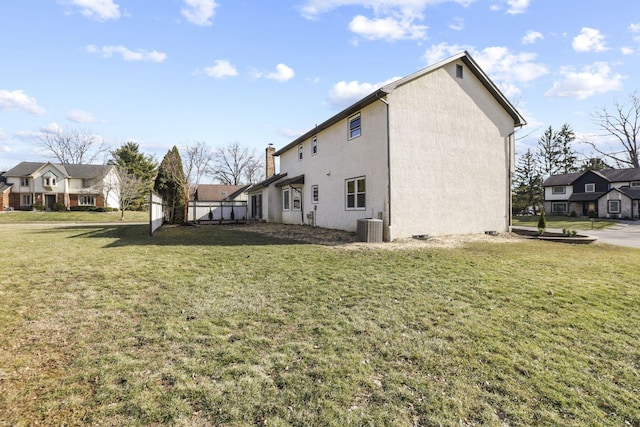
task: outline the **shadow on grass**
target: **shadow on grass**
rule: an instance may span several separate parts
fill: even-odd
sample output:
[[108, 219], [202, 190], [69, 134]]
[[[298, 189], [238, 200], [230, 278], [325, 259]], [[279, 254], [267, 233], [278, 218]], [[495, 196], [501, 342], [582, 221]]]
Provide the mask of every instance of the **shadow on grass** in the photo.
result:
[[166, 226], [155, 233], [153, 237], [149, 235], [149, 224], [76, 224], [67, 226], [62, 225], [43, 230], [38, 230], [38, 234], [47, 233], [56, 233], [68, 231], [72, 233], [68, 238], [77, 239], [75, 238], [115, 239], [103, 247], [142, 246], [174, 246], [178, 245], [189, 246], [254, 246], [277, 245], [309, 244], [297, 240], [278, 238], [253, 232], [219, 226], [196, 227], [190, 226]]

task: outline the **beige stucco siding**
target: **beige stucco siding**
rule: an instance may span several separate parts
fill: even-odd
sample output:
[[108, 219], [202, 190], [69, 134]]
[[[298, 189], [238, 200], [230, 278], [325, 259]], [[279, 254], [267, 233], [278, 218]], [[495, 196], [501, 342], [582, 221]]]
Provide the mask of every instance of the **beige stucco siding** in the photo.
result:
[[391, 217], [392, 237], [399, 238], [420, 234], [437, 235], [475, 233], [493, 230], [502, 232], [508, 229], [510, 201], [509, 176], [513, 161], [512, 136], [514, 120], [470, 71], [465, 66], [463, 79], [456, 77], [456, 63], [451, 63], [395, 89], [388, 97], [390, 108]]
[[[349, 117], [315, 135], [318, 149], [317, 154], [312, 155], [312, 137], [303, 142], [303, 161], [298, 161], [298, 148], [294, 147], [280, 155], [280, 169], [288, 173], [287, 179], [304, 174], [302, 211], [282, 211], [282, 222], [292, 224], [309, 223], [307, 214], [313, 211], [315, 216], [315, 225], [322, 227], [355, 231], [358, 219], [377, 216], [385, 210], [387, 190], [386, 105], [380, 100], [360, 110], [362, 135], [352, 139], [348, 139], [348, 129]], [[362, 210], [346, 210], [345, 189], [346, 179], [366, 177], [366, 207]], [[318, 203], [312, 203], [312, 188], [314, 184], [318, 186], [319, 199]]]

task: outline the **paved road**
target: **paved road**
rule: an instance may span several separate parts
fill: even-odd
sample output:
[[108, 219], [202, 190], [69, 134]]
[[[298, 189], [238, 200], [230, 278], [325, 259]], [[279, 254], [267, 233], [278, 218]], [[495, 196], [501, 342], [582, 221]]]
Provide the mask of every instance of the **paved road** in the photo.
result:
[[[623, 221], [611, 227], [600, 230], [578, 230], [578, 233], [598, 237], [597, 242], [629, 247], [640, 248], [640, 223], [631, 221], [627, 222]], [[553, 232], [562, 232], [562, 229], [557, 229], [549, 228], [548, 231]], [[519, 227], [535, 230], [535, 227]]]

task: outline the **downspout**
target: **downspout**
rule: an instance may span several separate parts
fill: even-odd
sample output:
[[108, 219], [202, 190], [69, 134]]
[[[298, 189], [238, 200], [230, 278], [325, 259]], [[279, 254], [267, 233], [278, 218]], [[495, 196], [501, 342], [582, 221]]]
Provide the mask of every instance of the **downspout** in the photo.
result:
[[390, 135], [389, 112], [389, 103], [383, 98], [377, 98], [386, 105], [386, 123], [387, 161], [387, 208], [387, 241], [392, 241], [392, 223], [391, 200], [391, 176], [390, 153]]

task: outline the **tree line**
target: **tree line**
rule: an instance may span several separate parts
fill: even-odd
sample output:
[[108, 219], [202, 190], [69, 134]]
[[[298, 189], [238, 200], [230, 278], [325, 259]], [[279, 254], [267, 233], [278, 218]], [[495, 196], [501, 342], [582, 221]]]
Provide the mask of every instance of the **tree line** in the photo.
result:
[[558, 130], [554, 130], [552, 126], [548, 127], [539, 138], [535, 149], [529, 149], [518, 157], [513, 180], [513, 207], [515, 212], [527, 211], [531, 208], [535, 214], [544, 201], [543, 182], [552, 175], [572, 173], [589, 170], [600, 170], [612, 168], [639, 168], [640, 141], [638, 137], [640, 132], [640, 96], [635, 92], [629, 95], [629, 103], [625, 105], [615, 101], [612, 109], [605, 107], [594, 114], [593, 122], [602, 133], [598, 136], [614, 141], [613, 147], [605, 149], [595, 140], [581, 141], [590, 146], [595, 154], [582, 161], [578, 159], [577, 152], [574, 147], [576, 136], [570, 125], [566, 123]]
[[129, 141], [111, 152], [107, 149], [102, 139], [88, 129], [70, 128], [56, 128], [41, 132], [39, 144], [48, 154], [62, 164], [106, 164], [114, 166], [119, 181], [118, 185], [106, 184], [105, 192], [116, 191], [122, 217], [126, 210], [136, 210], [146, 207], [149, 191], [153, 189], [164, 197], [168, 208], [168, 221], [172, 223], [183, 223], [186, 219], [186, 207], [188, 202], [194, 195], [197, 187], [206, 175], [221, 184], [231, 185], [252, 184], [264, 178], [264, 165], [262, 157], [257, 154], [255, 150], [242, 146], [237, 142], [213, 149], [203, 141], [195, 141], [182, 147], [182, 155], [177, 146], [171, 147], [160, 163], [154, 156], [141, 153], [139, 144]]

